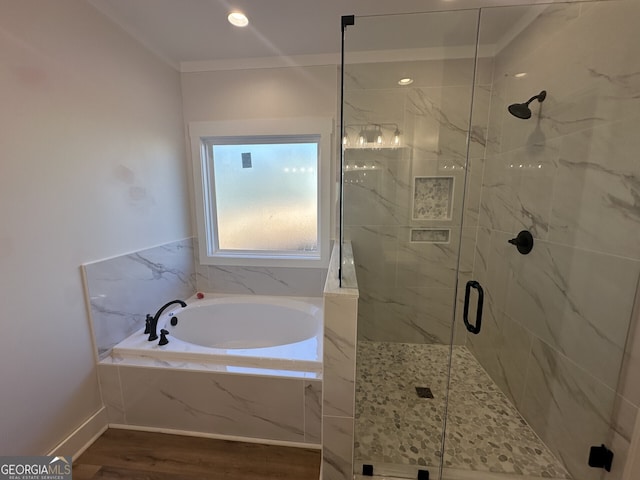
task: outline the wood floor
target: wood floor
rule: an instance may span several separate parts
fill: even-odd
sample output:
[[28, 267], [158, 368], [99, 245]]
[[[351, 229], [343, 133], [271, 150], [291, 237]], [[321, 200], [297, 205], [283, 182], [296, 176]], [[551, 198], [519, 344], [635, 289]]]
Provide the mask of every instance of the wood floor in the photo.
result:
[[320, 451], [316, 450], [264, 445], [203, 438], [114, 429], [109, 429], [73, 463], [73, 480], [123, 479], [132, 480], [166, 480], [173, 479], [196, 480], [257, 480], [270, 479], [293, 480], [318, 480], [320, 467]]

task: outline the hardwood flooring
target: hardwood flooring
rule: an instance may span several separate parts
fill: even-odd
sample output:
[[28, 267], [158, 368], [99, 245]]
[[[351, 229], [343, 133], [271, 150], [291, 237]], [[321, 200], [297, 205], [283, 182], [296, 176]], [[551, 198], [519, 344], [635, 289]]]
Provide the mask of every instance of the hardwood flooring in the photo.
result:
[[259, 480], [268, 479], [291, 480], [318, 480], [320, 468], [320, 450], [315, 450], [237, 442], [204, 438], [115, 429], [109, 429], [73, 463], [73, 480], [123, 479], [132, 480], [166, 480], [173, 479], [196, 480]]

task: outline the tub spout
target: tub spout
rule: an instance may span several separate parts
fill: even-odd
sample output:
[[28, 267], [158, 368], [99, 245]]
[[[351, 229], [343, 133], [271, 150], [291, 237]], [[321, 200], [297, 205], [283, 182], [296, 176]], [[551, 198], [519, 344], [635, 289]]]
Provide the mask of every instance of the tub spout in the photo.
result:
[[161, 315], [165, 309], [172, 305], [177, 303], [181, 305], [184, 309], [187, 305], [183, 300], [174, 300], [167, 303], [161, 307], [149, 323], [149, 332], [148, 330], [149, 336], [148, 341], [154, 341], [158, 339], [157, 330], [157, 323]]

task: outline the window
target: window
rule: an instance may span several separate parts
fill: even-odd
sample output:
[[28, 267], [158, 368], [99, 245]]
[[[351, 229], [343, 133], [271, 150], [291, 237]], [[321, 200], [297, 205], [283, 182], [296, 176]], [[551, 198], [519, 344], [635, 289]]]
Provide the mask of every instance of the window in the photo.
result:
[[330, 163], [332, 121], [322, 119], [292, 119], [288, 120], [274, 120], [219, 122], [199, 122], [190, 124], [196, 197], [196, 208], [201, 264], [272, 266], [327, 266], [329, 250], [329, 192], [328, 175]]
[[317, 137], [290, 137], [282, 138], [266, 137], [221, 139], [215, 138], [206, 140], [209, 157], [213, 159], [216, 228], [213, 233], [217, 238], [218, 249], [222, 252], [271, 251], [283, 251], [295, 253], [317, 252], [319, 243], [317, 219], [318, 203], [318, 185], [317, 178], [319, 141]]

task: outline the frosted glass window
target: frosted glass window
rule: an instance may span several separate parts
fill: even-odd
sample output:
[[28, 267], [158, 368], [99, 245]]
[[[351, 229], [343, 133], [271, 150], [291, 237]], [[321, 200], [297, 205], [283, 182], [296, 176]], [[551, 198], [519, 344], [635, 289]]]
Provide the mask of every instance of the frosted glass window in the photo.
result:
[[217, 251], [272, 251], [309, 254], [318, 250], [318, 163], [319, 139], [306, 138], [302, 141], [257, 139], [251, 142], [225, 144], [224, 140], [211, 142], [215, 198], [216, 234]]
[[279, 119], [260, 119], [200, 122], [189, 123], [194, 181], [195, 211], [198, 233], [198, 260], [200, 264], [267, 267], [326, 268], [330, 257], [331, 193], [332, 137], [334, 126], [332, 119], [320, 117], [298, 117]]

